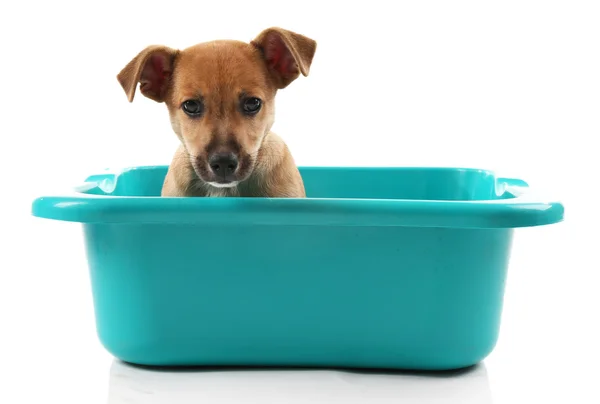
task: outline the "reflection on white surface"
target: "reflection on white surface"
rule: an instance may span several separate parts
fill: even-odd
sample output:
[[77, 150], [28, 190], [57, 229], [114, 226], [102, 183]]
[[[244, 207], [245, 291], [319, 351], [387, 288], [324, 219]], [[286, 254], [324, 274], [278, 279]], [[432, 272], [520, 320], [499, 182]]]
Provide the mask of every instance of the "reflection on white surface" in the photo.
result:
[[320, 370], [280, 370], [258, 369], [254, 370], [224, 369], [205, 370], [201, 369], [185, 370], [153, 370], [132, 366], [115, 360], [110, 371], [109, 404], [139, 403], [150, 404], [217, 403], [309, 403], [313, 404], [338, 402], [343, 403], [439, 403], [484, 404], [493, 403], [486, 370], [483, 364], [467, 370], [450, 373], [420, 374], [385, 372]]

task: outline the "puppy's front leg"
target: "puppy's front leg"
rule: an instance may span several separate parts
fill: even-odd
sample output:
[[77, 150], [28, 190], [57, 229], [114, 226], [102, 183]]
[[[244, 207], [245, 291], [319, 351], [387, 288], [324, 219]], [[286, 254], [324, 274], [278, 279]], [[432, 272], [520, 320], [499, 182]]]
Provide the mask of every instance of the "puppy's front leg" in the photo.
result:
[[181, 197], [206, 196], [201, 194], [203, 189], [200, 187], [193, 186], [196, 184], [194, 171], [189, 159], [189, 156], [182, 145], [180, 145], [175, 154], [169, 167], [162, 187], [161, 196], [166, 197]]
[[299, 173], [298, 174], [292, 173], [291, 175], [287, 175], [280, 180], [281, 181], [271, 183], [269, 187], [265, 191], [266, 197], [273, 198], [305, 198], [306, 196], [303, 183]]
[[256, 189], [250, 191], [251, 194], [261, 197], [276, 198], [302, 198], [306, 197], [305, 190], [302, 178], [290, 150], [282, 139], [271, 131], [267, 136], [260, 151], [258, 159], [257, 168], [254, 175], [256, 176]]
[[162, 197], [186, 197], [184, 190], [177, 186], [177, 181], [175, 175], [170, 167], [165, 178], [162, 189], [161, 194]]

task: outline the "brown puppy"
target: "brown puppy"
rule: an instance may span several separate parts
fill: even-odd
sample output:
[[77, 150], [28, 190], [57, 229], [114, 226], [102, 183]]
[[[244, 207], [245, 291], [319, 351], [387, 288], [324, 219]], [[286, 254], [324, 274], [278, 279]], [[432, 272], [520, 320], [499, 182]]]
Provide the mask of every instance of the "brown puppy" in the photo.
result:
[[169, 167], [162, 190], [164, 196], [306, 197], [303, 182], [293, 158], [282, 139], [270, 131], [274, 121], [274, 103], [277, 90], [285, 88], [301, 74], [307, 77], [316, 49], [316, 42], [302, 35], [279, 28], [270, 28], [263, 31], [250, 43], [226, 40], [203, 43], [181, 50], [155, 45], [143, 50], [124, 67], [117, 78], [132, 103], [138, 82], [143, 95], [157, 102], [164, 102], [168, 109], [172, 127], [181, 143]]

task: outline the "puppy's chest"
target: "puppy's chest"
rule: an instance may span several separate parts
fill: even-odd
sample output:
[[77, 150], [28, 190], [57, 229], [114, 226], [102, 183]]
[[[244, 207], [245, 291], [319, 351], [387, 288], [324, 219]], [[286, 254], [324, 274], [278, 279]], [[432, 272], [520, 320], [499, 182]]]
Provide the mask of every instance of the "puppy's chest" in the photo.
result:
[[235, 187], [227, 188], [222, 188], [214, 187], [199, 180], [192, 183], [187, 189], [186, 193], [188, 196], [201, 197], [260, 197], [266, 195], [262, 189], [259, 182], [252, 176], [250, 178], [242, 182]]
[[206, 197], [235, 197], [240, 196], [239, 191], [237, 187], [229, 188], [220, 188], [210, 187], [210, 185], [206, 191]]

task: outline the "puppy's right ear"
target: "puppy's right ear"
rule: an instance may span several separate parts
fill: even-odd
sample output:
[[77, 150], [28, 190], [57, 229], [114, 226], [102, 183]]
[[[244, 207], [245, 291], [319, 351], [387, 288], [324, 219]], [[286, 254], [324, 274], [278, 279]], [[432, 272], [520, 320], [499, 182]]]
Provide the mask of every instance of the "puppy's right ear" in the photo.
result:
[[131, 60], [120, 72], [116, 77], [127, 95], [129, 102], [133, 101], [138, 82], [140, 84], [140, 92], [145, 96], [157, 102], [163, 102], [172, 76], [175, 58], [178, 54], [178, 50], [163, 46], [157, 45], [153, 45], [147, 47]]

